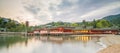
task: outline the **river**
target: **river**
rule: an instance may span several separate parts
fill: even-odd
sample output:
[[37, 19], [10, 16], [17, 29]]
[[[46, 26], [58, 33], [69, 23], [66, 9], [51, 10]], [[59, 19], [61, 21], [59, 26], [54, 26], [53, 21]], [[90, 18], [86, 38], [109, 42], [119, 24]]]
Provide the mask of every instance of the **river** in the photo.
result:
[[104, 45], [100, 44], [99, 38], [100, 39], [101, 37], [105, 37], [106, 36], [101, 36], [97, 35], [93, 36], [80, 35], [76, 36], [29, 36], [13, 35], [1, 35], [0, 38], [0, 53], [97, 53], [100, 49], [104, 48]]

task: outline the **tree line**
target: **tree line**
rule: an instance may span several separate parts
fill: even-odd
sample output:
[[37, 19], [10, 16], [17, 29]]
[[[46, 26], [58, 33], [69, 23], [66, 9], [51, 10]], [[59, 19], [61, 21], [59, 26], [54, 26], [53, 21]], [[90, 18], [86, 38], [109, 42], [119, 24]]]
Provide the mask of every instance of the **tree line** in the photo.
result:
[[103, 19], [97, 20], [94, 19], [93, 21], [88, 21], [84, 20], [81, 22], [72, 23], [68, 22], [63, 22], [61, 21], [48, 23], [44, 25], [40, 25], [39, 27], [47, 27], [48, 25], [48, 27], [52, 26], [53, 28], [53, 26], [60, 27], [58, 26], [69, 27], [78, 27], [85, 28], [89, 27], [96, 28], [108, 28], [114, 26], [108, 21]]
[[26, 26], [24, 23], [20, 23], [14, 20], [2, 17], [0, 17], [0, 31], [4, 31], [17, 32], [25, 32], [26, 30], [26, 27], [27, 29], [28, 30], [30, 30], [30, 27], [27, 27]]

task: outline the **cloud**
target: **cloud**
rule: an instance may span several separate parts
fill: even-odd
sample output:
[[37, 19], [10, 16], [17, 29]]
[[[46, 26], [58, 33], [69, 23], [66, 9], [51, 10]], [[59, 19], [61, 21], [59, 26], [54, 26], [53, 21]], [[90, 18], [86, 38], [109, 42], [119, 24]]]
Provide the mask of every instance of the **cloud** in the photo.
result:
[[57, 10], [57, 5], [59, 5], [60, 4], [62, 0], [49, 0], [51, 1], [45, 0], [33, 0], [25, 2], [24, 3], [24, 9], [25, 9], [33, 15], [34, 19], [40, 20], [38, 22], [40, 21], [41, 24], [44, 24], [52, 21], [54, 17], [53, 18], [53, 14], [56, 14], [55, 10]]
[[101, 0], [103, 1], [88, 0], [86, 0], [82, 1], [80, 0], [76, 2], [70, 6], [68, 5], [67, 7], [66, 5], [62, 7], [64, 7], [64, 10], [63, 8], [59, 8], [60, 10], [59, 9], [60, 13], [58, 16], [55, 16], [59, 18], [59, 19], [56, 18], [56, 20], [59, 20], [70, 22], [81, 22], [83, 20], [92, 21], [94, 19], [101, 19], [103, 17], [114, 14], [118, 14], [120, 11], [119, 12], [120, 6], [120, 1], [116, 0], [112, 1], [114, 0], [109, 0], [105, 1]]
[[83, 20], [91, 21], [93, 19], [99, 19], [105, 16], [111, 15], [112, 14], [116, 14], [120, 13], [120, 0], [18, 0], [20, 1], [15, 0], [9, 1], [11, 0], [0, 0], [0, 15], [4, 17], [11, 17], [11, 18], [22, 22], [29, 21], [30, 21], [30, 25], [36, 25], [45, 24], [49, 22], [56, 21], [74, 22], [79, 22]]
[[24, 8], [34, 14], [38, 14], [38, 13], [40, 10], [41, 9], [32, 5], [28, 5], [30, 6], [24, 6]]
[[79, 17], [89, 19], [91, 18], [96, 19], [109, 15], [111, 15], [109, 14], [115, 10], [120, 9], [120, 2], [114, 2], [116, 3], [112, 3], [108, 5], [104, 6], [100, 8], [87, 13]]
[[[22, 22], [29, 21], [30, 23], [30, 25], [36, 25], [45, 24], [49, 22], [56, 21], [54, 22], [58, 21], [71, 22], [81, 22], [83, 20], [91, 21], [93, 19], [99, 19], [105, 16], [111, 15], [112, 14], [116, 14], [120, 13], [120, 0], [23, 0], [17, 1], [15, 0], [14, 2], [12, 1], [4, 0], [4, 2], [0, 0], [0, 5], [1, 3], [0, 7], [3, 7], [1, 8], [0, 9], [0, 15], [2, 16], [7, 15], [4, 17], [14, 17], [15, 20], [20, 20]], [[20, 17], [19, 19], [15, 17]], [[7, 7], [4, 7], [5, 6]], [[9, 8], [10, 7], [12, 8]]]

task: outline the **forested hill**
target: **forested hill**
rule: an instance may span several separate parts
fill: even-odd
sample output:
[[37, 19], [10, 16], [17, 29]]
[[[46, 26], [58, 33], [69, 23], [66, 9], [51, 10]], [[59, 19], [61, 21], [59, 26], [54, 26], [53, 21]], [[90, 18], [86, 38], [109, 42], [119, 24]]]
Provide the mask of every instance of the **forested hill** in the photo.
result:
[[112, 15], [104, 17], [103, 19], [107, 20], [111, 23], [116, 26], [120, 26], [120, 14], [116, 14], [118, 15]]
[[81, 22], [74, 23], [70, 22], [72, 23], [68, 22], [63, 22], [61, 21], [57, 22], [53, 22], [43, 25], [46, 26], [66, 26], [79, 27], [85, 27], [83, 26], [87, 27], [92, 26], [94, 28], [102, 28], [111, 27], [115, 26], [120, 27], [120, 14], [116, 14], [118, 15], [110, 15], [102, 18], [102, 19], [90, 21], [90, 22], [84, 20]]
[[52, 27], [55, 26], [66, 26], [79, 27], [87, 27], [100, 28], [108, 28], [112, 27], [112, 28], [116, 27], [120, 27], [120, 14], [116, 14], [118, 15], [110, 15], [102, 18], [102, 19], [90, 21], [90, 22], [84, 20], [81, 22], [74, 23], [70, 22], [72, 23], [68, 22], [64, 22], [60, 21], [58, 22], [54, 22], [48, 23], [44, 25], [40, 25], [40, 27], [42, 27], [46, 26], [44, 27], [49, 26], [47, 27], [52, 26]]
[[24, 28], [25, 30], [25, 25], [18, 22], [14, 20], [8, 19], [9, 18], [0, 17], [0, 31], [16, 31], [14, 32], [21, 31], [25, 31]]

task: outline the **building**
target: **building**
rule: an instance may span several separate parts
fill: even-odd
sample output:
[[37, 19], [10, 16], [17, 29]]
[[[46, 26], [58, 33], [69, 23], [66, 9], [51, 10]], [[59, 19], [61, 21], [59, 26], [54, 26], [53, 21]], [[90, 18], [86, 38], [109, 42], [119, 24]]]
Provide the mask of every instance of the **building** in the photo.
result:
[[92, 34], [118, 34], [120, 32], [117, 30], [110, 29], [112, 30], [109, 29], [104, 30], [106, 29], [103, 30], [99, 30], [101, 29], [97, 30], [93, 29], [95, 30], [89, 30], [89, 33]]
[[5, 28], [0, 28], [0, 32], [6, 32], [8, 30]]
[[37, 29], [32, 32], [35, 34], [40, 34], [40, 30], [38, 29]]
[[49, 30], [45, 28], [44, 29], [40, 29], [40, 34], [42, 35], [49, 34]]
[[46, 29], [48, 28], [41, 29], [37, 29], [32, 32], [35, 34], [46, 35], [50, 34], [48, 35], [65, 35], [76, 34], [80, 34], [78, 35], [83, 34], [119, 34], [119, 30], [113, 29], [78, 29], [74, 30], [66, 27], [67, 28], [63, 27], [54, 27], [56, 28], [52, 28]]
[[70, 29], [66, 29], [63, 27], [59, 27], [57, 28], [50, 29], [49, 33], [50, 31], [50, 34], [70, 34], [74, 31]]

